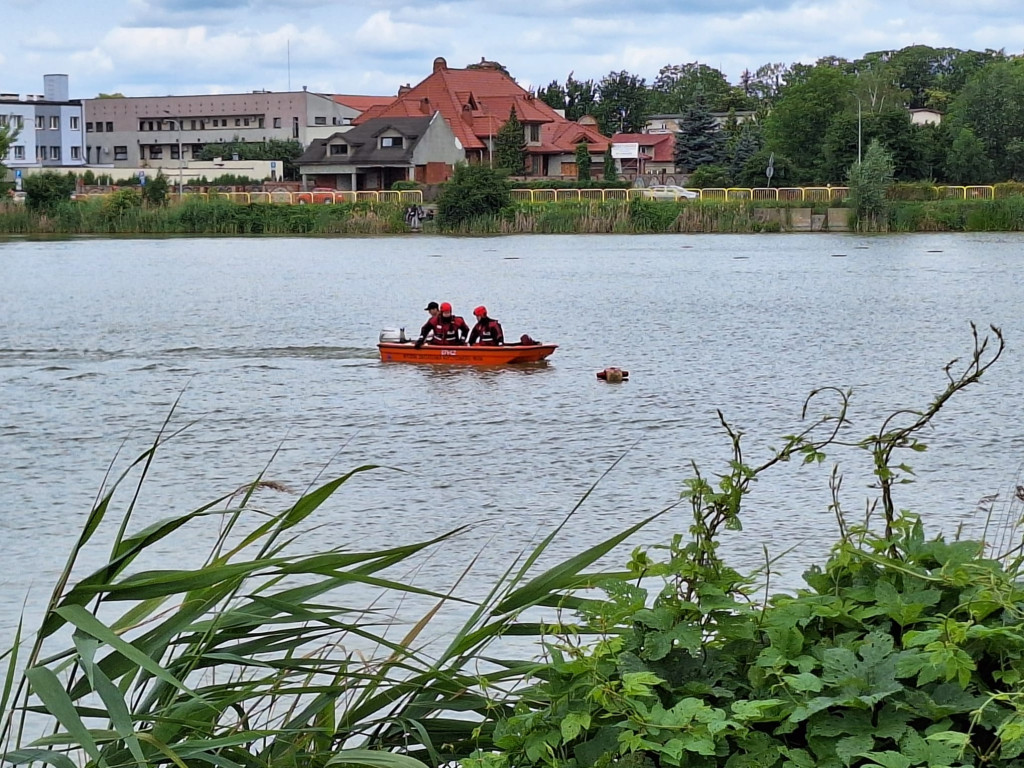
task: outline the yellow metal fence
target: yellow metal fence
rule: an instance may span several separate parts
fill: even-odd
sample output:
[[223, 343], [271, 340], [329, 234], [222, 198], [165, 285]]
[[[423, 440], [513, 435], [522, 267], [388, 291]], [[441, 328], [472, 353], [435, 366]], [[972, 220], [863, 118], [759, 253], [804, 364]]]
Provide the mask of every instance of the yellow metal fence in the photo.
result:
[[[733, 200], [803, 202], [823, 202], [840, 201], [849, 195], [848, 187], [828, 186], [821, 187], [763, 188], [716, 188], [694, 189], [700, 200], [724, 201]], [[671, 193], [659, 192], [655, 196], [647, 189], [634, 188], [630, 189], [512, 189], [512, 200], [533, 203], [590, 200], [600, 201], [638, 198], [671, 199]], [[936, 199], [947, 198], [970, 199], [995, 199], [995, 186], [939, 186], [934, 188]], [[676, 196], [679, 201], [688, 199]]]
[[[423, 196], [420, 190], [383, 191], [251, 192], [186, 192], [179, 196], [176, 192], [169, 192], [169, 200], [188, 199], [227, 199], [237, 203], [316, 204], [328, 204], [360, 202], [422, 204]], [[788, 188], [710, 188], [693, 190], [700, 200], [724, 201], [733, 200], [803, 202], [825, 202], [840, 201], [848, 195], [848, 187], [792, 187]], [[650, 190], [635, 188], [631, 189], [512, 189], [512, 200], [534, 203], [593, 200], [598, 201], [621, 200], [651, 197]], [[995, 199], [995, 186], [938, 186], [934, 188], [936, 199]], [[76, 199], [102, 198], [112, 193], [81, 193]], [[672, 199], [660, 191], [655, 199]]]

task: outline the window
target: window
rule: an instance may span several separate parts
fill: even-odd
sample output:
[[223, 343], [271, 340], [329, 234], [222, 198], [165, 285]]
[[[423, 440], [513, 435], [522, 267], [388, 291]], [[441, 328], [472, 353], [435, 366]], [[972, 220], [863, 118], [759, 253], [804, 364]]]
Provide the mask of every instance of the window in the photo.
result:
[[[93, 132], [93, 123], [91, 122], [87, 122], [86, 125], [86, 131], [89, 132]], [[140, 125], [140, 129], [141, 131], [141, 127]]]
[[176, 144], [170, 146], [170, 155], [171, 159], [180, 159], [179, 146]]
[[330, 145], [330, 155], [348, 155], [348, 144], [342, 144], [340, 145]]
[[51, 146], [49, 149], [49, 156], [50, 160], [55, 160], [59, 161], [61, 158], [61, 147], [57, 146]]
[[198, 158], [201, 153], [203, 149], [203, 144], [195, 144], [191, 146], [191, 153], [193, 158]]
[[37, 129], [45, 129], [45, 120], [43, 116], [37, 115], [35, 119], [35, 125]]
[[318, 116], [314, 118], [314, 124], [319, 126], [323, 126], [327, 125], [326, 116]]
[[249, 127], [250, 123], [250, 118], [243, 118], [243, 126], [245, 127]]
[[71, 159], [76, 160], [81, 160], [80, 151], [80, 147], [76, 146], [72, 146], [70, 149], [71, 155]]
[[101, 122], [96, 122], [95, 127], [96, 132], [103, 132], [103, 123]]
[[532, 124], [528, 126], [529, 136], [529, 141], [539, 143], [541, 139], [541, 126], [538, 124]]
[[17, 115], [15, 118], [15, 126], [20, 130], [24, 128], [24, 117], [21, 115]]
[[106, 122], [105, 125], [105, 130], [108, 132], [113, 132], [113, 123], [111, 122]]
[[235, 118], [235, 126], [237, 127], [241, 125], [241, 119], [239, 118]]
[[266, 127], [264, 125], [264, 119], [265, 118], [262, 117], [258, 118], [258, 127], [262, 129], [262, 128]]
[[13, 146], [13, 159], [18, 160], [25, 160], [25, 147], [20, 145]]
[[0, 127], [3, 127], [8, 125], [9, 121], [9, 116], [7, 115], [0, 115]]
[[299, 119], [297, 116], [293, 116], [292, 121], [292, 137], [296, 139], [299, 138]]
[[114, 146], [114, 157], [115, 161], [127, 161], [127, 146]]
[[162, 146], [155, 145], [150, 148], [150, 159], [162, 159]]
[[390, 137], [386, 136], [381, 138], [380, 146], [383, 148], [386, 147], [396, 147], [401, 148], [403, 145], [403, 137]]
[[44, 160], [46, 155], [45, 151], [45, 147], [38, 145], [37, 144], [36, 151], [36, 160]]
[[190, 121], [190, 129], [194, 131], [197, 127], [197, 121], [193, 119], [191, 120]]
[[145, 121], [140, 121], [139, 124], [139, 131], [142, 132], [147, 130], [147, 122]]
[[281, 128], [281, 119], [280, 117], [276, 117], [274, 118], [273, 119], [273, 127], [278, 129]]
[[70, 116], [70, 130], [76, 131], [80, 130], [80, 118], [77, 116]]
[[51, 116], [49, 120], [49, 126], [50, 130], [59, 130], [60, 126], [60, 120], [59, 116]]

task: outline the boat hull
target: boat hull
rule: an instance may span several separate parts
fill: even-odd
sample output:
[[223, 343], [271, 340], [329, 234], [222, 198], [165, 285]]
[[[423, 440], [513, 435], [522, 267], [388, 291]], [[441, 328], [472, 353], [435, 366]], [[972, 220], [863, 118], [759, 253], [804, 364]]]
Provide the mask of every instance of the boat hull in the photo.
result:
[[558, 345], [550, 344], [490, 346], [451, 346], [427, 345], [417, 348], [411, 343], [399, 343], [381, 342], [378, 346], [382, 362], [405, 362], [409, 363], [486, 366], [532, 363], [542, 361], [552, 354]]

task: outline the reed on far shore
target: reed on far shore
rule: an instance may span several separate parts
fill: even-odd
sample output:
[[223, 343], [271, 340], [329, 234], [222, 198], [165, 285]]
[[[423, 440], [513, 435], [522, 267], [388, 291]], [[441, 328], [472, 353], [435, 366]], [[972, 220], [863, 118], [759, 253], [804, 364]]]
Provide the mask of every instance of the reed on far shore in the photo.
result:
[[[385, 235], [410, 233], [403, 203], [366, 202], [298, 205], [266, 203], [237, 203], [224, 198], [203, 199], [195, 198], [166, 206], [120, 205], [117, 197], [95, 200], [65, 201], [45, 210], [34, 210], [20, 204], [0, 204], [0, 235]], [[634, 198], [630, 200], [581, 200], [549, 202], [512, 202], [496, 213], [480, 214], [447, 228], [430, 219], [422, 223], [422, 232], [453, 235], [647, 233], [757, 233], [789, 231], [787, 214], [771, 215], [773, 211], [804, 209], [816, 214], [841, 204], [737, 200], [669, 201]], [[1016, 195], [988, 200], [893, 200], [879, 232], [938, 232], [1024, 231], [1024, 196]]]

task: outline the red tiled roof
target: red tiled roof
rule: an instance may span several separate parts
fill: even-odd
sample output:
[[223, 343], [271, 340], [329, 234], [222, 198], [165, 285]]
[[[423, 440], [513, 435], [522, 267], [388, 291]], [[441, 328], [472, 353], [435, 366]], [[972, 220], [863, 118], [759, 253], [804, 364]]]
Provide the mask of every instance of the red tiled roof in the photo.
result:
[[383, 107], [388, 105], [394, 100], [393, 96], [348, 95], [347, 95], [333, 95], [332, 97], [335, 102], [359, 111], [364, 112], [374, 107]]
[[595, 152], [604, 152], [609, 140], [594, 129], [567, 120], [546, 104], [521, 87], [510, 77], [496, 68], [449, 69], [445, 61], [439, 58], [434, 61], [434, 71], [422, 81], [397, 97], [381, 109], [370, 109], [352, 121], [357, 125], [372, 117], [388, 117], [441, 114], [466, 150], [485, 149], [487, 137], [494, 136], [508, 118], [511, 108], [515, 106], [517, 117], [524, 124], [541, 124], [541, 147], [528, 146], [527, 153], [572, 153], [576, 143], [584, 137], [594, 145]]
[[648, 146], [653, 148], [653, 153], [645, 153], [645, 158], [657, 162], [674, 162], [675, 135], [671, 133], [617, 133], [612, 136], [612, 143], [618, 144], [629, 143], [636, 143], [643, 147]]

